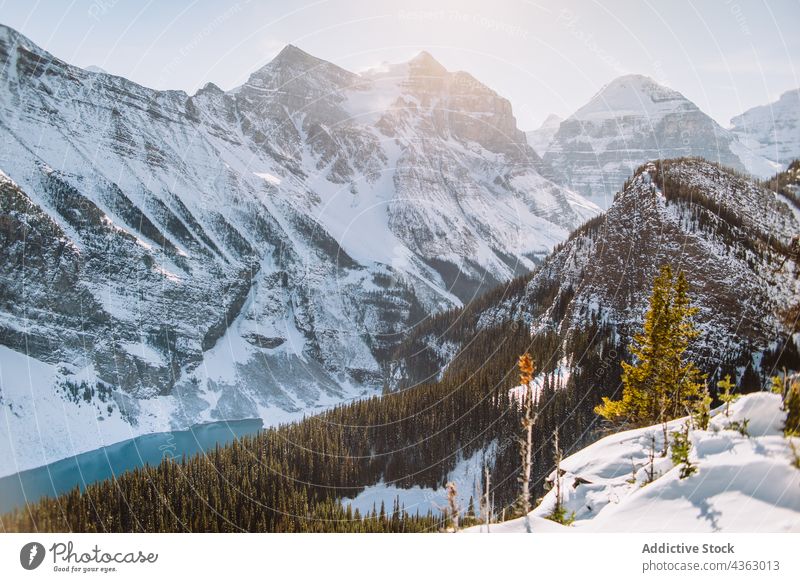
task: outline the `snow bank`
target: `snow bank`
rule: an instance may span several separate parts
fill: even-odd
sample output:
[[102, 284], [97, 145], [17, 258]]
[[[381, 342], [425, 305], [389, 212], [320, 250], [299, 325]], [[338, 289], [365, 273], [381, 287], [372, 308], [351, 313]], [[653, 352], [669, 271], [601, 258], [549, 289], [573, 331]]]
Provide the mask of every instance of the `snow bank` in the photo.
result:
[[[791, 441], [800, 450], [800, 438], [787, 439], [781, 434], [785, 418], [779, 396], [767, 393], [745, 395], [733, 403], [727, 416], [723, 408], [718, 409], [707, 430], [692, 430], [690, 460], [698, 469], [693, 475], [681, 480], [669, 456], [661, 457], [663, 431], [660, 425], [618, 433], [602, 439], [563, 461], [561, 481], [567, 513], [574, 512], [576, 520], [570, 528], [541, 519], [552, 510], [556, 495], [552, 489], [531, 513], [533, 531], [621, 532], [800, 532], [800, 471], [792, 465]], [[526, 529], [521, 518], [492, 526], [492, 532], [522, 532]], [[669, 432], [682, 427], [685, 418], [669, 423]], [[747, 421], [745, 434], [737, 429]], [[650, 458], [653, 447], [656, 453], [651, 465]]]

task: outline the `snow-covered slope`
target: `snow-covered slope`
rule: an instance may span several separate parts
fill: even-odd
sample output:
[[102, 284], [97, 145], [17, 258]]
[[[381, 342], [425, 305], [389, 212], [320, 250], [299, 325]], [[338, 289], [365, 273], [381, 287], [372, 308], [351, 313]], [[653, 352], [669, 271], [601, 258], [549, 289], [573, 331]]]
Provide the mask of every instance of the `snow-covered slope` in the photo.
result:
[[780, 165], [784, 169], [792, 160], [800, 158], [800, 88], [784, 92], [776, 102], [752, 108], [731, 119], [731, 131], [753, 152]]
[[[752, 355], [767, 348], [786, 333], [775, 314], [800, 293], [789, 246], [792, 238], [800, 231], [800, 223], [790, 204], [778, 195], [705, 160], [689, 159], [662, 162], [659, 167], [640, 168], [606, 213], [585, 228], [579, 230], [535, 272], [519, 300], [511, 298], [489, 309], [481, 317], [485, 325], [510, 317], [527, 319], [534, 330], [555, 329], [563, 336], [597, 321], [612, 325], [622, 337], [629, 337], [637, 330], [646, 307], [652, 281], [660, 265], [666, 263], [684, 271], [691, 286], [692, 300], [700, 309], [695, 319], [703, 332], [694, 348], [705, 364], [714, 366], [728, 359]], [[544, 296], [552, 298], [543, 305], [538, 298]]]
[[[508, 102], [464, 72], [450, 73], [425, 53], [408, 63], [363, 75], [351, 73], [289, 46], [239, 88], [226, 93], [210, 83], [191, 97], [180, 91], [154, 91], [117, 76], [83, 70], [63, 62], [9, 28], [0, 26], [0, 128], [3, 220], [0, 271], [0, 343], [30, 359], [28, 366], [48, 365], [54, 393], [70, 394], [74, 384], [89, 386], [87, 405], [105, 427], [116, 414], [132, 434], [183, 427], [199, 421], [259, 417], [270, 423], [368, 392], [382, 385], [384, 358], [409, 327], [430, 313], [467, 301], [481, 290], [527, 270], [598, 208], [540, 175], [542, 163], [518, 129]], [[34, 441], [48, 460], [109, 443], [91, 431], [71, 441], [45, 423], [34, 433], [37, 416], [73, 415], [74, 396], [38, 398], [39, 409], [18, 399], [47, 387], [17, 374], [1, 389], [5, 422], [0, 440], [0, 474], [41, 463], [31, 452]]]
[[526, 132], [527, 142], [540, 156], [544, 156], [563, 119], [555, 114], [550, 114], [538, 128], [534, 130]]
[[560, 124], [548, 147], [544, 158], [552, 167], [560, 181], [605, 208], [610, 206], [616, 193], [635, 168], [648, 160], [696, 156], [740, 170], [750, 172], [764, 178], [776, 173], [777, 167], [751, 151], [679, 92], [663, 86], [643, 75], [627, 75], [614, 80], [598, 92], [589, 102]]
[[[691, 444], [690, 461], [697, 469], [691, 476], [680, 479], [680, 466], [674, 466], [669, 455], [662, 457], [663, 430], [661, 425], [618, 433], [602, 439], [562, 461], [560, 477], [564, 505], [569, 516], [574, 512], [575, 522], [567, 528], [545, 519], [554, 506], [556, 493], [554, 486], [531, 513], [532, 532], [800, 532], [800, 469], [792, 465], [795, 457], [791, 443], [800, 451], [800, 439], [783, 437], [784, 418], [779, 395], [767, 393], [757, 393], [741, 397], [732, 404], [727, 414], [723, 408], [718, 409], [707, 430], [691, 429], [689, 435]], [[490, 526], [492, 532], [525, 532], [525, 519], [518, 519]], [[679, 431], [688, 419], [669, 422], [668, 431]], [[744, 434], [737, 429], [747, 421], [747, 429]], [[653, 445], [656, 453], [651, 465], [650, 459]], [[555, 470], [548, 480], [555, 484]], [[466, 531], [481, 531], [480, 526]]]
[[[792, 240], [800, 231], [800, 213], [793, 198], [772, 191], [736, 173], [701, 159], [668, 160], [639, 167], [608, 211], [577, 230], [529, 276], [495, 292], [488, 301], [475, 302], [450, 318], [421, 325], [414, 339], [399, 350], [399, 369], [413, 381], [421, 381], [433, 369], [444, 369], [482, 330], [501, 329], [516, 322], [524, 322], [535, 336], [555, 335], [565, 349], [584, 334], [606, 338], [619, 354], [624, 351], [624, 342], [640, 329], [653, 282], [661, 265], [667, 263], [687, 276], [692, 301], [700, 310], [694, 318], [702, 333], [691, 349], [699, 364], [711, 373], [721, 365], [768, 374], [760, 359], [765, 353], [773, 365], [778, 353], [796, 354], [796, 343], [779, 314], [800, 295], [800, 284]], [[579, 367], [584, 348], [575, 353], [553, 349], [548, 365], [553, 366], [564, 357], [573, 357]], [[785, 175], [780, 185], [788, 194], [792, 193]], [[450, 327], [468, 332], [451, 332]]]

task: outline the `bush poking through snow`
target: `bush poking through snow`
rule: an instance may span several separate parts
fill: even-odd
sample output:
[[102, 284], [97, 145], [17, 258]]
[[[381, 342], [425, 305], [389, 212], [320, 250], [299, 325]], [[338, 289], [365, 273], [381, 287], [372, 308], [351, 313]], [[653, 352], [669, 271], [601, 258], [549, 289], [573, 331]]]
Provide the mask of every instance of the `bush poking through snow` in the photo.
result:
[[565, 526], [569, 526], [575, 521], [576, 517], [576, 511], [568, 512], [567, 510], [563, 505], [557, 509], [554, 508], [552, 512], [544, 517], [550, 520]]
[[692, 416], [695, 423], [696, 427], [702, 430], [707, 430], [711, 417], [711, 410], [712, 398], [709, 392], [707, 384], [704, 384], [704, 386]]
[[627, 481], [627, 483], [631, 484], [635, 484], [638, 482], [637, 473], [637, 468], [633, 460], [633, 458], [631, 458], [631, 476]]
[[737, 397], [733, 392], [735, 385], [731, 380], [731, 375], [727, 374], [724, 379], [718, 382], [717, 387], [721, 390], [719, 397], [721, 401], [725, 404], [725, 408], [724, 412], [725, 416], [730, 416], [730, 403], [734, 401]]
[[685, 479], [697, 471], [697, 467], [692, 464], [689, 458], [691, 447], [691, 442], [689, 438], [689, 424], [688, 422], [683, 425], [682, 430], [673, 432], [672, 437], [671, 453], [673, 463], [680, 466], [680, 471], [679, 475], [681, 479]]
[[560, 467], [562, 458], [562, 452], [559, 445], [558, 428], [554, 432], [554, 446], [555, 468], [553, 485], [555, 492], [555, 501], [552, 512], [544, 517], [563, 525], [569, 525], [574, 521], [576, 516], [575, 512], [568, 513], [563, 503], [562, 482], [562, 472]]
[[800, 470], [800, 450], [795, 444], [791, 437], [789, 443], [792, 454], [792, 466]]
[[651, 483], [655, 480], [656, 476], [655, 470], [656, 444], [656, 438], [654, 433], [650, 433], [650, 446], [648, 452], [648, 462], [646, 472], [646, 479], [642, 486]]
[[740, 420], [733, 421], [724, 426], [726, 430], [734, 430], [740, 433], [740, 435], [747, 437], [749, 435], [748, 431], [749, 419], [745, 418]]
[[783, 378], [779, 375], [771, 377], [771, 391], [772, 393], [780, 395], [783, 400], [785, 397], [785, 375]]
[[784, 428], [784, 435], [789, 437], [796, 436], [800, 436], [800, 379], [796, 376], [791, 379], [784, 377], [784, 392], [783, 408], [787, 415]]

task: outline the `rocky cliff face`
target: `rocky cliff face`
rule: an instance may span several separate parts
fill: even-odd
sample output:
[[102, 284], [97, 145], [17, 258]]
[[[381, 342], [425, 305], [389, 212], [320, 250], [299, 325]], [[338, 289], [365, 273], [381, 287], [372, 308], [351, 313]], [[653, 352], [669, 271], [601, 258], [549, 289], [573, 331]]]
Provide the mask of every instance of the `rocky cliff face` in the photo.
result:
[[639, 75], [627, 75], [614, 80], [559, 126], [543, 157], [553, 168], [559, 181], [604, 207], [609, 207], [615, 194], [634, 169], [648, 160], [698, 156], [741, 171], [747, 171], [764, 178], [776, 172], [776, 166], [753, 152], [677, 91], [664, 87], [647, 77]]
[[[0, 27], [0, 128], [3, 220], [0, 338], [3, 370], [33, 365], [38, 377], [3, 382], [0, 401], [9, 413], [8, 438], [0, 439], [0, 474], [140, 433], [175, 428], [206, 420], [260, 417], [273, 423], [381, 387], [387, 354], [410, 326], [436, 311], [468, 301], [487, 287], [529, 269], [576, 226], [599, 211], [595, 206], [540, 176], [541, 160], [526, 144], [507, 101], [465, 73], [450, 73], [427, 54], [384, 70], [358, 76], [289, 46], [238, 89], [225, 93], [211, 83], [191, 97], [180, 91], [153, 91], [122, 78], [69, 66], [7, 27]], [[35, 460], [20, 457], [32, 449], [42, 452]], [[46, 418], [38, 433], [29, 428]]]

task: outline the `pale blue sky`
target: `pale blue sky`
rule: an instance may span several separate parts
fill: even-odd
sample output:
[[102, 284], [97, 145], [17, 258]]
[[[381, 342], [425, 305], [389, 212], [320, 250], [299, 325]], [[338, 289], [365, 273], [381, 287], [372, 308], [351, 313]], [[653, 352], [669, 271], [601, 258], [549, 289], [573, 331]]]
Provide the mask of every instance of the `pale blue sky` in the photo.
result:
[[464, 69], [512, 101], [521, 128], [533, 129], [550, 111], [566, 117], [611, 79], [625, 73], [643, 73], [680, 91], [726, 127], [731, 117], [750, 107], [776, 99], [785, 90], [800, 87], [800, 0], [616, 0], [600, 2], [569, 0], [558, 2], [514, 0], [294, 0], [214, 2], [210, 0], [139, 1], [125, 0], [0, 0], [0, 22], [15, 28], [63, 60], [82, 66], [96, 65], [150, 87], [194, 91], [210, 80], [226, 90], [244, 82], [251, 72], [267, 62], [288, 42], [311, 53], [355, 71], [386, 61], [403, 61], [426, 49], [451, 70]]

